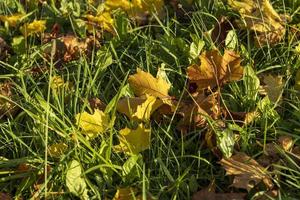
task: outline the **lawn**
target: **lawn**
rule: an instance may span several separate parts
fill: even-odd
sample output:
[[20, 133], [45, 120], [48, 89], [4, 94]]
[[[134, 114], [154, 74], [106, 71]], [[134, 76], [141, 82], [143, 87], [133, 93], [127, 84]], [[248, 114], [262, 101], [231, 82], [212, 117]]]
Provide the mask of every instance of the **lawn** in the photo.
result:
[[91, 0], [0, 0], [0, 200], [53, 199], [112, 199], [116, 200], [145, 199], [241, 200], [245, 199], [262, 200], [268, 199], [289, 200], [300, 200], [300, 0]]

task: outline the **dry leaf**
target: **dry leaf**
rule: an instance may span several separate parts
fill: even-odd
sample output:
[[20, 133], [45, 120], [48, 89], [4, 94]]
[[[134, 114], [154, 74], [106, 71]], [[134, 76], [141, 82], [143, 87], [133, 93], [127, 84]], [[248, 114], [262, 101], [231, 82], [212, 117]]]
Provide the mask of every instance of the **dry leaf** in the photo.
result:
[[67, 62], [75, 60], [80, 58], [80, 56], [85, 55], [89, 57], [94, 47], [97, 48], [100, 46], [99, 42], [94, 39], [89, 37], [84, 39], [80, 39], [73, 35], [65, 35], [67, 36], [60, 37], [55, 39], [55, 38], [50, 37], [50, 39], [45, 39], [44, 43], [45, 42], [49, 42], [49, 46], [46, 47], [44, 51], [45, 57], [50, 60], [51, 56], [51, 52], [53, 48], [53, 44], [52, 40], [55, 40], [56, 44], [56, 46], [53, 60], [57, 62]]
[[168, 94], [169, 88], [170, 90], [171, 85], [161, 78], [155, 78], [149, 73], [145, 72], [138, 68], [136, 74], [130, 76], [128, 79], [129, 84], [133, 91], [136, 96], [142, 96], [147, 94], [152, 96], [157, 97], [163, 100], [165, 99], [165, 100], [170, 98]]
[[261, 46], [267, 44], [276, 44], [282, 40], [286, 32], [285, 27], [286, 20], [287, 16], [282, 17], [276, 12], [269, 1], [270, 0], [228, 0], [228, 4], [235, 10], [239, 12], [243, 20], [243, 23], [241, 20], [240, 25], [243, 29], [244, 27], [255, 32], [255, 41], [256, 45]]
[[95, 98], [90, 98], [89, 101], [90, 107], [91, 107], [94, 112], [96, 108], [97, 109], [104, 111], [106, 108], [106, 104], [98, 98], [94, 97]]
[[25, 37], [35, 34], [39, 34], [45, 31], [46, 29], [46, 21], [44, 20], [34, 20], [33, 22], [29, 23], [26, 24], [21, 27], [20, 26], [20, 30]]
[[163, 104], [162, 100], [158, 99], [155, 97], [148, 95], [145, 96], [147, 97], [136, 97], [132, 98], [126, 97], [120, 100], [119, 101], [117, 105], [117, 110], [122, 113], [124, 114], [129, 118], [134, 120], [149, 121], [150, 119], [151, 114], [156, 110]]
[[200, 66], [195, 64], [188, 67], [187, 72], [188, 77], [191, 83], [196, 83], [198, 90], [209, 88], [214, 88], [217, 86], [221, 86], [226, 83], [232, 81], [240, 80], [243, 76], [243, 67], [240, 66], [241, 60], [239, 55], [232, 51], [226, 50], [223, 56], [221, 56], [218, 50], [210, 50], [212, 51], [203, 52], [199, 57], [201, 62]]
[[286, 151], [290, 151], [292, 148], [294, 144], [293, 138], [289, 136], [280, 136], [278, 140], [279, 143], [282, 148]]
[[260, 165], [253, 159], [248, 156], [244, 153], [240, 152], [230, 158], [223, 159], [219, 162], [224, 168], [226, 170], [226, 174], [229, 175], [234, 175], [234, 178], [232, 186], [238, 188], [247, 189], [245, 190], [249, 191], [256, 185], [262, 181], [263, 181], [266, 186], [270, 189], [274, 186], [271, 179], [265, 169]]
[[90, 114], [86, 112], [80, 113], [76, 115], [76, 123], [82, 130], [84, 135], [85, 134], [91, 138], [96, 136], [99, 134], [104, 133], [107, 128], [109, 124], [109, 118], [104, 112], [97, 109], [94, 112], [94, 114]]
[[282, 96], [282, 93], [284, 84], [281, 76], [274, 76], [269, 74], [269, 75], [263, 77], [263, 81], [265, 84], [266, 85], [262, 86], [262, 90], [259, 92], [262, 94], [264, 94], [268, 96], [270, 101], [274, 103], [277, 103], [275, 102], [279, 101], [279, 103]]
[[144, 124], [139, 124], [137, 128], [138, 129], [133, 130], [128, 128], [127, 127], [121, 130], [120, 129], [119, 136], [120, 144], [116, 146], [115, 145], [115, 150], [118, 151], [124, 152], [128, 154], [136, 154], [150, 148], [150, 136], [151, 132], [150, 129], [145, 128]]
[[67, 150], [68, 146], [67, 144], [60, 142], [62, 143], [58, 143], [50, 145], [47, 150], [48, 150], [48, 154], [52, 157], [58, 158], [62, 155], [63, 155], [66, 150]]

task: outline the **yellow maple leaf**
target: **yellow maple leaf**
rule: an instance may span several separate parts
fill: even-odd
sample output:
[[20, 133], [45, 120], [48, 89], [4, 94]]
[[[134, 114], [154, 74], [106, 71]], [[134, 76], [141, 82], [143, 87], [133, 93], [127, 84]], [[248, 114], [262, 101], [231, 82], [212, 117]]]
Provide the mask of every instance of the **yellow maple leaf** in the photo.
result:
[[132, 6], [132, 3], [130, 1], [126, 0], [106, 0], [105, 2], [105, 6], [106, 10], [114, 10], [119, 8], [125, 11], [129, 10]]
[[230, 158], [223, 158], [220, 162], [221, 165], [225, 168], [227, 176], [228, 175], [235, 175], [232, 186], [237, 188], [241, 188], [246, 189], [249, 191], [256, 185], [262, 181], [263, 181], [266, 186], [270, 189], [274, 186], [271, 179], [266, 170], [253, 159], [248, 156], [244, 153], [240, 152]]
[[147, 94], [162, 99], [168, 99], [170, 98], [168, 94], [168, 92], [171, 86], [170, 84], [160, 77], [159, 78], [155, 78], [149, 73], [145, 72], [138, 68], [136, 74], [130, 76], [128, 79], [129, 84], [133, 91], [136, 96], [142, 96]]
[[282, 40], [286, 32], [285, 27], [286, 19], [288, 16], [283, 17], [278, 14], [274, 9], [269, 1], [270, 0], [228, 0], [228, 4], [235, 10], [239, 12], [245, 23], [241, 22], [240, 25], [242, 28], [244, 27], [253, 31], [255, 31], [256, 36], [255, 37], [255, 42], [257, 46], [268, 44], [275, 44]]
[[114, 33], [114, 29], [113, 27], [114, 23], [114, 19], [112, 17], [110, 12], [104, 12], [96, 16], [90, 15], [91, 14], [85, 15], [85, 18], [88, 20], [87, 25], [87, 30], [91, 32], [92, 32], [94, 27], [98, 27], [103, 28], [101, 29], [109, 32]]
[[133, 130], [128, 128], [127, 127], [119, 131], [119, 136], [120, 144], [116, 146], [115, 145], [115, 150], [119, 152], [124, 152], [128, 154], [136, 154], [150, 148], [150, 137], [151, 133], [150, 129], [145, 128], [143, 124], [139, 124], [137, 128], [138, 129]]
[[46, 29], [46, 20], [34, 20], [33, 22], [25, 24], [21, 27], [20, 26], [20, 30], [25, 37], [26, 35], [26, 37], [30, 35], [37, 34], [44, 32]]
[[58, 158], [62, 155], [63, 155], [66, 150], [67, 150], [68, 146], [67, 144], [60, 142], [62, 143], [59, 143], [53, 144], [48, 147], [48, 154], [52, 157]]
[[164, 0], [131, 0], [133, 1], [125, 0], [107, 0], [105, 3], [105, 7], [107, 11], [115, 10], [117, 9], [121, 9], [126, 12], [129, 16], [130, 17], [135, 19], [139, 21], [145, 21], [152, 13], [156, 13], [161, 14], [163, 9], [164, 4]]
[[97, 109], [96, 108], [94, 114], [90, 114], [86, 112], [80, 113], [76, 115], [76, 124], [82, 129], [83, 133], [92, 138], [93, 137], [97, 136], [99, 134], [104, 133], [107, 128], [109, 124], [109, 119], [107, 115], [104, 112]]
[[239, 55], [233, 51], [225, 50], [223, 57], [218, 50], [213, 50], [204, 52], [199, 56], [201, 65], [194, 64], [188, 67], [187, 72], [188, 77], [191, 82], [197, 84], [198, 90], [209, 88], [207, 87], [213, 88], [217, 86], [222, 86], [224, 83], [241, 79], [243, 76], [243, 67], [239, 64], [241, 63], [241, 59]]
[[1, 21], [8, 24], [11, 27], [16, 27], [19, 22], [20, 22], [22, 17], [24, 17], [24, 14], [16, 14], [12, 15], [0, 15], [0, 21]]
[[147, 95], [145, 96], [147, 97], [139, 97], [129, 98], [127, 97], [120, 100], [117, 105], [117, 110], [122, 113], [124, 114], [131, 119], [136, 120], [145, 121], [149, 121], [150, 119], [151, 114], [156, 110], [162, 105], [163, 105], [163, 101], [153, 96]]

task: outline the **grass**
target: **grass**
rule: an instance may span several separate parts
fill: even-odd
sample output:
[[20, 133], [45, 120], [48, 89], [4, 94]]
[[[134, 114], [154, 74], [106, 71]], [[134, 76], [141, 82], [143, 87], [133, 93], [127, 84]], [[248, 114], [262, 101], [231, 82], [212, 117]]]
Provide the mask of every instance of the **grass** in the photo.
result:
[[[127, 82], [128, 76], [135, 73], [137, 67], [155, 75], [162, 64], [172, 85], [170, 95], [179, 99], [186, 99], [188, 78], [185, 71], [190, 64], [190, 46], [195, 38], [205, 42], [205, 51], [215, 46], [205, 32], [211, 29], [222, 15], [239, 18], [238, 14], [229, 8], [223, 1], [197, 0], [191, 9], [183, 6], [183, 16], [179, 13], [175, 14], [173, 8], [167, 3], [162, 18], [155, 16], [151, 22], [141, 25], [128, 19], [124, 13], [116, 12], [115, 17], [116, 36], [106, 33], [101, 36], [101, 49], [92, 48], [90, 57], [82, 55], [76, 60], [64, 63], [58, 68], [53, 55], [48, 60], [43, 52], [48, 44], [43, 44], [38, 36], [32, 36], [20, 41], [15, 37], [21, 35], [18, 29], [8, 28], [2, 23], [0, 27], [0, 35], [16, 52], [0, 62], [0, 83], [11, 83], [12, 96], [1, 93], [0, 99], [17, 105], [18, 109], [8, 114], [0, 108], [0, 192], [9, 194], [16, 199], [77, 199], [66, 185], [66, 177], [70, 161], [75, 160], [80, 162], [83, 178], [87, 186], [89, 199], [112, 199], [118, 188], [129, 187], [136, 188], [145, 200], [148, 195], [155, 199], [191, 199], [194, 193], [207, 186], [215, 179], [217, 192], [246, 191], [229, 188], [233, 178], [225, 175], [225, 171], [219, 163], [219, 159], [204, 142], [205, 135], [209, 126], [189, 130], [186, 134], [181, 134], [176, 127], [180, 119], [177, 115], [163, 116], [161, 120], [151, 120], [151, 148], [133, 156], [115, 152], [113, 146], [118, 144], [118, 132], [125, 127], [137, 126], [125, 116], [117, 112], [116, 105], [121, 97], [134, 95]], [[294, 50], [299, 41], [289, 39], [292, 25], [297, 23], [297, 5], [285, 4], [285, 0], [272, 1], [277, 11], [295, 16], [292, 22], [286, 25], [287, 37], [277, 45], [258, 48], [253, 45], [253, 32], [236, 29], [238, 39], [236, 47], [238, 52], [243, 52], [244, 66], [251, 67], [242, 80], [225, 86], [222, 90], [222, 102], [229, 110], [237, 112], [250, 112], [256, 109], [261, 111], [261, 115], [246, 126], [240, 126], [233, 120], [224, 118], [224, 123], [232, 125], [232, 130], [241, 137], [234, 151], [243, 151], [255, 159], [263, 155], [266, 144], [276, 142], [280, 136], [287, 135], [293, 138], [294, 147], [299, 146], [299, 103], [299, 91], [294, 88], [296, 73], [299, 67], [299, 57]], [[37, 5], [32, 4], [22, 5], [19, 1], [5, 0], [0, 5], [0, 15], [25, 11], [29, 16], [27, 21], [43, 18], [47, 20], [48, 26], [46, 32], [50, 32], [52, 23], [57, 22], [61, 25], [63, 34], [72, 33], [83, 39], [86, 36], [77, 20], [75, 9], [67, 15], [59, 12], [53, 1]], [[269, 165], [279, 196], [269, 199], [300, 199], [299, 154], [283, 150], [278, 146], [279, 160]], [[112, 120], [108, 131], [92, 140], [88, 140], [81, 132], [75, 121], [76, 114], [86, 111], [93, 112], [89, 102], [90, 98], [99, 98], [107, 105], [106, 110]], [[263, 97], [254, 85], [267, 73], [281, 75], [285, 81], [282, 102], [275, 104], [262, 102]], [[59, 158], [52, 158], [46, 149], [51, 145], [63, 142], [69, 146]], [[81, 14], [96, 8], [86, 1], [71, 1], [80, 2]], [[68, 85], [56, 89], [52, 88], [56, 76], [61, 77]], [[260, 188], [255, 188], [247, 195], [248, 199], [265, 190]], [[60, 46], [51, 45], [51, 52], [59, 50]], [[215, 121], [210, 121], [211, 126], [215, 127]], [[90, 35], [95, 38], [96, 32]]]

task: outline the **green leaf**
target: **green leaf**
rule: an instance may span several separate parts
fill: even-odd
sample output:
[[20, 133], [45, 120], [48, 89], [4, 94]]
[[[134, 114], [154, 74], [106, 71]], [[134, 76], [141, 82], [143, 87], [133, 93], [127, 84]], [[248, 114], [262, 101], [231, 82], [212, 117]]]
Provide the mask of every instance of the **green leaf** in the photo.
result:
[[70, 192], [79, 197], [82, 199], [89, 199], [89, 197], [87, 193], [87, 186], [85, 180], [82, 176], [82, 172], [80, 164], [77, 160], [72, 160], [69, 165], [66, 176], [66, 185]]
[[238, 44], [238, 38], [236, 32], [234, 30], [230, 30], [227, 35], [225, 41], [225, 45], [227, 49], [235, 50], [237, 48]]
[[124, 179], [128, 182], [137, 177], [139, 177], [138, 165], [142, 162], [142, 158], [141, 154], [136, 154], [138, 155], [133, 155], [123, 164], [122, 171], [122, 175]]
[[197, 38], [196, 37], [192, 43], [191, 42], [189, 54], [190, 56], [190, 63], [194, 60], [198, 58], [202, 50], [205, 45], [205, 42], [202, 40]]
[[234, 135], [232, 131], [233, 130], [231, 130], [227, 128], [228, 129], [226, 129], [222, 131], [217, 131], [217, 144], [219, 148], [223, 154], [226, 158], [230, 158], [232, 155], [234, 147], [234, 143], [235, 143], [234, 139]]
[[260, 81], [258, 77], [257, 77], [255, 72], [251, 66], [246, 66], [244, 72], [244, 84], [246, 97], [250, 100], [255, 102], [257, 98], [260, 84]]

